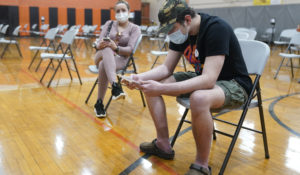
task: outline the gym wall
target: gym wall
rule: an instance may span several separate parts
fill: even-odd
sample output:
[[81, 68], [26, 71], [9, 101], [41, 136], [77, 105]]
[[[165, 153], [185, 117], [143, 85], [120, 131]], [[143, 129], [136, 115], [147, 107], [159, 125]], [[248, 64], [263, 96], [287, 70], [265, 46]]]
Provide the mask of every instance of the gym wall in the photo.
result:
[[[62, 0], [24, 0], [20, 1], [14, 0], [6, 1], [8, 0], [0, 0], [0, 24], [6, 23], [10, 25], [10, 33], [16, 26], [20, 25], [25, 26], [23, 25], [27, 24], [31, 27], [35, 22], [41, 27], [41, 16], [45, 16], [45, 24], [49, 24], [51, 28], [61, 24], [69, 24], [69, 26], [76, 25], [100, 25], [104, 24], [107, 20], [114, 19], [114, 5], [119, 0]], [[135, 13], [135, 17], [134, 22], [139, 25], [141, 24], [141, 0], [127, 0], [130, 5], [130, 11]]]

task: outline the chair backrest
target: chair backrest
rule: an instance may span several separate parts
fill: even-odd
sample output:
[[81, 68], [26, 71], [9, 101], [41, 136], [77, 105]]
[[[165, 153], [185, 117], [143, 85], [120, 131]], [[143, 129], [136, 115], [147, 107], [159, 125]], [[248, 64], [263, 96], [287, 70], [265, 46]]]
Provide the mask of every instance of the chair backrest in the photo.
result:
[[57, 28], [53, 28], [49, 30], [48, 31], [45, 36], [45, 39], [52, 40], [50, 41], [54, 40], [56, 35], [59, 30], [58, 26]]
[[18, 36], [20, 28], [21, 28], [20, 24], [19, 26], [17, 26], [14, 30], [12, 34], [14, 36]]
[[31, 28], [33, 29], [31, 30], [35, 30], [37, 26], [37, 24], [33, 24]]
[[10, 25], [4, 25], [4, 27], [2, 27], [1, 32], [1, 33], [5, 35], [9, 26]]
[[270, 53], [270, 49], [268, 45], [262, 42], [254, 40], [239, 40], [240, 45], [247, 69], [249, 74], [254, 74], [261, 75], [263, 71], [269, 57]]
[[74, 25], [72, 26], [71, 26], [69, 30], [73, 30], [77, 28], [76, 27], [78, 26]]
[[250, 30], [248, 28], [242, 27], [238, 27], [240, 28], [236, 28], [235, 27], [234, 32], [244, 32]]
[[291, 37], [297, 33], [296, 28], [294, 29], [286, 29], [281, 32], [280, 37], [281, 38], [290, 38], [288, 39], [293, 38]]
[[241, 28], [235, 28], [234, 31], [236, 33], [241, 32], [245, 32], [249, 34], [248, 38], [246, 39], [250, 40], [254, 40], [256, 37], [257, 33], [255, 29]]
[[29, 24], [25, 24], [23, 28], [25, 31], [27, 29], [28, 25]]
[[142, 40], [142, 37], [144, 36], [140, 35], [133, 50], [132, 54], [136, 54], [135, 53], [139, 45]]
[[41, 30], [48, 30], [49, 26], [49, 24], [45, 24], [41, 26]]
[[255, 30], [250, 30], [250, 29], [247, 31], [249, 35], [249, 38], [247, 39], [251, 40], [255, 40], [257, 33]]
[[68, 45], [72, 44], [75, 37], [78, 32], [78, 29], [74, 29], [72, 30], [68, 30], [63, 36], [61, 41], [59, 42], [66, 44], [70, 44]]
[[234, 31], [235, 34], [238, 40], [248, 40], [249, 38], [249, 34], [247, 32], [241, 31]]
[[300, 46], [300, 32], [296, 32], [292, 37], [290, 43], [290, 45], [295, 45]]

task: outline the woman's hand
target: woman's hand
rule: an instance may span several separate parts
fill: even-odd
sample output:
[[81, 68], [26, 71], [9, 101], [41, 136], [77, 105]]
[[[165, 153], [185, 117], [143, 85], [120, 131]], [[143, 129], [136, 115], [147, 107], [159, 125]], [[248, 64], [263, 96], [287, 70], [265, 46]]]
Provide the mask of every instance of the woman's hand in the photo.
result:
[[117, 45], [113, 40], [110, 40], [109, 45], [109, 46], [114, 52], [116, 50], [118, 46]]
[[102, 40], [102, 42], [101, 40], [97, 47], [97, 49], [101, 50], [107, 47], [110, 47], [110, 41], [106, 41]]

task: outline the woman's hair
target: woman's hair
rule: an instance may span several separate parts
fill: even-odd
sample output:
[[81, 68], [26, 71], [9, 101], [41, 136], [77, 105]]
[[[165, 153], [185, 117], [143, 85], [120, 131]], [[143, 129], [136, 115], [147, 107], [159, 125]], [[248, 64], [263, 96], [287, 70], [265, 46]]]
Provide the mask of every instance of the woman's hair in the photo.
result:
[[189, 7], [183, 11], [179, 14], [177, 15], [176, 22], [181, 23], [179, 24], [183, 24], [185, 20], [185, 16], [188, 15], [190, 15], [193, 19], [196, 15], [196, 14], [195, 10]]
[[127, 1], [125, 0], [120, 0], [114, 5], [117, 6], [118, 4], [122, 4], [122, 3], [126, 5], [128, 10], [130, 10], [130, 7]]

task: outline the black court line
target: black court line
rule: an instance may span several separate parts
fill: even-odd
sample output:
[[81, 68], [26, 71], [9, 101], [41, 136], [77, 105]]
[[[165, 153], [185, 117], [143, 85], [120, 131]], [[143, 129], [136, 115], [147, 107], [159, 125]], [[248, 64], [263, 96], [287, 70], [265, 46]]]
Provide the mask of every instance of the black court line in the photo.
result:
[[289, 94], [282, 96], [279, 97], [275, 100], [269, 105], [269, 112], [272, 118], [280, 125], [284, 128], [298, 137], [300, 137], [300, 133], [294, 130], [282, 122], [277, 116], [274, 111], [274, 106], [281, 100], [288, 97], [300, 94], [300, 92], [296, 92], [298, 93]]
[[[129, 174], [141, 164], [144, 159], [148, 159], [151, 155], [150, 154], [146, 154], [144, 155], [138, 159], [124, 170], [118, 175], [127, 175]], [[183, 130], [179, 133], [178, 137], [182, 136], [182, 135], [191, 130], [191, 126]], [[169, 138], [170, 142], [172, 140], [174, 136], [173, 136]]]
[[[136, 168], [141, 164], [144, 159], [148, 159], [151, 155], [149, 154], [145, 154], [130, 165], [124, 170], [119, 174], [122, 175], [127, 175], [129, 174]], [[181, 136], [192, 129], [191, 126], [181, 131], [178, 136], [179, 137]], [[277, 97], [273, 97], [262, 100], [264, 102], [280, 98], [281, 97], [283, 96], [275, 96]], [[173, 136], [169, 138], [170, 142], [172, 140], [174, 136]], [[220, 115], [226, 114], [224, 113], [228, 113], [226, 112], [221, 114]], [[227, 111], [229, 112], [231, 111]]]

